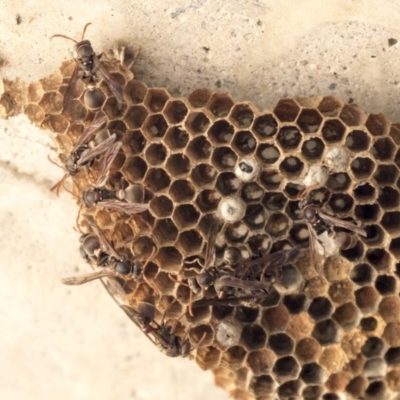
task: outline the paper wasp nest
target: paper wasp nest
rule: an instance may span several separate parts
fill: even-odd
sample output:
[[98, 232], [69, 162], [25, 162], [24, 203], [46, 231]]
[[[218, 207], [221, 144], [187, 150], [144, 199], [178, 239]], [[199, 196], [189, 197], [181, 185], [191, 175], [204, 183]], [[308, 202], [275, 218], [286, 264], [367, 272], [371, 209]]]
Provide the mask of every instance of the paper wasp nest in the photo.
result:
[[[121, 131], [122, 147], [111, 166], [106, 187], [119, 190], [122, 177], [129, 184], [140, 184], [147, 191], [142, 201], [149, 205], [146, 211], [132, 216], [97, 206], [81, 211], [94, 217], [94, 221], [118, 251], [141, 261], [145, 265], [142, 279], [130, 279], [125, 288], [133, 308], [150, 295], [154, 295], [158, 321], [167, 309], [166, 320], [178, 323], [177, 335], [189, 337], [198, 366], [214, 371], [216, 383], [236, 399], [386, 399], [400, 392], [400, 300], [398, 294], [400, 267], [400, 221], [399, 203], [400, 127], [391, 123], [382, 115], [368, 114], [353, 104], [345, 104], [333, 97], [283, 99], [270, 111], [259, 111], [249, 102], [235, 103], [228, 94], [196, 89], [188, 98], [174, 98], [165, 88], [150, 88], [117, 66], [112, 73], [123, 88], [124, 104], [118, 104], [108, 87], [102, 82], [101, 110], [107, 118], [107, 128]], [[309, 227], [299, 206], [302, 190], [315, 187], [313, 195], [327, 198], [320, 210], [344, 221], [356, 221], [368, 236], [353, 235], [354, 242], [349, 249], [329, 252], [326, 244], [323, 266], [318, 274], [308, 251], [286, 266], [260, 305], [218, 303], [214, 287], [195, 293], [186, 285], [189, 278], [200, 271], [213, 221], [218, 220], [222, 226], [215, 241], [216, 265], [221, 265], [227, 248], [239, 249], [240, 258], [247, 259], [308, 243]], [[63, 162], [95, 114], [85, 106], [84, 88], [64, 107], [63, 96], [74, 66], [74, 61], [63, 64], [59, 72], [29, 86], [25, 112], [32, 122], [53, 132], [60, 149]], [[72, 178], [77, 194], [92, 187], [97, 163], [93, 168], [84, 168]], [[215, 304], [195, 308], [196, 302], [216, 298]], [[193, 307], [188, 311], [192, 295]]]

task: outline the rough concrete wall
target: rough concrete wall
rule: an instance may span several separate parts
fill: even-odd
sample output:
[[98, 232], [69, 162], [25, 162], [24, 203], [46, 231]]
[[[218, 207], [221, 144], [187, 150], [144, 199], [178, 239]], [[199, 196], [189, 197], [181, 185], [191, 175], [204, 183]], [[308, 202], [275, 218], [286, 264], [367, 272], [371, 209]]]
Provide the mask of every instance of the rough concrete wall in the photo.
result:
[[[87, 35], [97, 50], [112, 48], [115, 43], [126, 43], [142, 49], [135, 65], [135, 76], [150, 86], [165, 86], [175, 95], [185, 96], [198, 87], [231, 92], [236, 100], [252, 100], [260, 109], [273, 107], [276, 100], [284, 96], [335, 95], [346, 101], [352, 99], [364, 109], [376, 113], [383, 112], [394, 121], [399, 121], [399, 44], [389, 45], [389, 39], [400, 39], [398, 24], [400, 1], [320, 1], [316, 0], [290, 1], [156, 1], [100, 0], [89, 5], [85, 2], [39, 1], [2, 2], [0, 41], [1, 75], [8, 79], [22, 78], [30, 83], [56, 70], [62, 61], [71, 58], [73, 43], [60, 39], [49, 40], [52, 34], [59, 33], [78, 38], [85, 23], [92, 22]], [[0, 238], [0, 317], [2, 328], [0, 334], [0, 399], [48, 399], [56, 396], [60, 399], [183, 399], [226, 398], [225, 393], [213, 387], [211, 374], [202, 373], [196, 365], [185, 360], [169, 359], [159, 353], [116, 307], [98, 282], [72, 289], [59, 283], [61, 277], [88, 270], [78, 254], [78, 235], [73, 229], [76, 207], [67, 193], [58, 198], [47, 190], [61, 177], [62, 172], [48, 162], [46, 156], [54, 152], [49, 135], [30, 126], [25, 117], [19, 116], [0, 122], [0, 216], [2, 231]]]

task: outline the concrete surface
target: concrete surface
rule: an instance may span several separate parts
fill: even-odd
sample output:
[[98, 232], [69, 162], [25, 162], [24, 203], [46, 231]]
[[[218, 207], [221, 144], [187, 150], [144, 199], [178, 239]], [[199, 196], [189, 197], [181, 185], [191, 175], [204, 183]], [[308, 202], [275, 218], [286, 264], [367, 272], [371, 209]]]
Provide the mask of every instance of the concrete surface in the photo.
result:
[[[260, 108], [271, 107], [281, 96], [335, 95], [347, 101], [351, 99], [369, 112], [383, 112], [394, 121], [400, 121], [400, 50], [398, 44], [390, 46], [389, 39], [399, 39], [400, 0], [335, 0], [322, 2], [318, 0], [289, 1], [275, 0], [254, 1], [169, 0], [161, 1], [103, 0], [85, 2], [1, 0], [0, 44], [1, 74], [7, 79], [21, 78], [29, 82], [50, 74], [66, 59], [71, 57], [72, 42], [60, 39], [49, 40], [51, 35], [59, 32], [79, 39], [84, 23], [93, 22], [86, 35], [98, 51], [113, 47], [116, 42], [128, 43], [141, 50], [135, 66], [136, 77], [151, 86], [166, 86], [173, 94], [185, 96], [195, 89], [201, 87], [230, 92], [236, 100], [251, 100]], [[77, 208], [66, 193], [60, 199], [47, 190], [61, 177], [62, 172], [47, 161], [47, 154], [55, 154], [49, 135], [30, 126], [24, 115], [0, 122], [0, 218], [2, 231], [0, 237], [0, 321], [0, 399], [83, 399], [227, 399], [227, 394], [213, 387], [212, 374], [201, 372], [197, 366], [187, 360], [169, 359], [158, 352], [116, 307], [98, 282], [72, 288], [61, 286], [60, 278], [88, 268], [78, 255], [78, 235], [73, 230]]]

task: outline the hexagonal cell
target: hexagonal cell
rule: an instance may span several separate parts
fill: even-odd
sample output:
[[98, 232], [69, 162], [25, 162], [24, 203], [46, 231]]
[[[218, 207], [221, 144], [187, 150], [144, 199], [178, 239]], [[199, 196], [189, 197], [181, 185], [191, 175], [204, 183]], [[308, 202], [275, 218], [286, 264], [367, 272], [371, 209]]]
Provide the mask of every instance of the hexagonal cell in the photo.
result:
[[42, 108], [37, 105], [33, 104], [28, 104], [30, 105], [27, 105], [24, 111], [24, 112], [32, 123], [36, 124], [40, 124], [43, 120], [45, 118], [45, 114]]
[[380, 338], [372, 336], [373, 337], [369, 337], [361, 348], [361, 352], [366, 358], [370, 358], [377, 357], [381, 355], [382, 355], [385, 346], [383, 340]]
[[167, 156], [167, 150], [163, 144], [159, 143], [152, 143], [154, 144], [150, 144], [146, 150], [145, 154], [145, 158], [146, 160], [149, 164], [154, 166], [162, 164], [165, 160]]
[[229, 113], [234, 104], [233, 100], [231, 98], [228, 94], [224, 93], [214, 93], [210, 98], [206, 106], [207, 109], [213, 113], [217, 118], [221, 118], [226, 117]]
[[340, 193], [336, 193], [331, 196], [331, 197], [328, 202], [329, 206], [334, 214], [347, 213], [352, 209], [353, 205], [353, 199], [350, 195]]
[[190, 142], [186, 150], [187, 155], [195, 161], [207, 161], [211, 155], [212, 147], [211, 145], [204, 136], [200, 136], [190, 141]]
[[235, 370], [241, 367], [247, 354], [246, 350], [239, 346], [235, 346], [230, 348], [225, 352], [223, 353], [220, 365], [220, 367], [232, 368], [231, 369]]
[[239, 152], [239, 154], [243, 156], [246, 155], [253, 153], [257, 143], [256, 140], [250, 131], [240, 131], [235, 134], [232, 144], [234, 149]]
[[272, 165], [273, 164], [279, 159], [280, 155], [279, 149], [275, 146], [271, 144], [262, 144], [258, 146], [256, 154], [257, 159], [261, 162], [268, 165]]
[[373, 186], [369, 183], [364, 183], [353, 188], [353, 193], [354, 197], [357, 201], [361, 203], [370, 202], [374, 200], [375, 196], [375, 187]]
[[318, 110], [326, 117], [334, 117], [338, 116], [344, 104], [338, 99], [332, 96], [326, 96], [328, 97], [324, 97], [318, 106]]
[[291, 156], [292, 157], [287, 157], [280, 163], [279, 168], [280, 170], [287, 178], [292, 179], [297, 177], [302, 173], [304, 166], [304, 164], [299, 158]]
[[292, 338], [286, 334], [284, 333], [278, 333], [270, 336], [268, 341], [268, 345], [274, 353], [278, 356], [288, 355], [292, 353], [294, 349], [294, 342]]
[[298, 105], [294, 100], [290, 99], [281, 99], [283, 100], [279, 100], [273, 111], [274, 113], [281, 122], [294, 122], [296, 119], [300, 111], [300, 107]]
[[234, 223], [229, 225], [225, 232], [226, 240], [232, 244], [236, 243], [240, 243], [244, 241], [249, 232], [249, 231], [245, 224], [241, 221], [238, 221]]
[[377, 327], [378, 325], [378, 321], [373, 317], [365, 317], [367, 318], [362, 318], [360, 322], [360, 326], [363, 331], [370, 332], [374, 331]]
[[275, 392], [275, 389], [276, 383], [272, 377], [268, 375], [262, 375], [257, 377], [253, 377], [249, 385], [250, 390], [252, 391], [257, 399], [259, 398], [262, 399], [266, 399], [270, 398], [269, 394], [270, 395]]
[[171, 182], [170, 178], [165, 170], [161, 168], [150, 168], [147, 173], [145, 179], [145, 185], [149, 186], [153, 192], [158, 193], [156, 192], [161, 192], [165, 190], [169, 187]]
[[176, 245], [179, 249], [180, 248], [185, 256], [189, 256], [194, 254], [198, 254], [199, 251], [201, 251], [202, 243], [202, 237], [197, 231], [192, 229], [192, 230], [185, 231], [180, 233]]
[[374, 136], [382, 136], [388, 133], [389, 127], [390, 127], [390, 123], [383, 114], [370, 114], [367, 119], [366, 124], [365, 122], [366, 127], [370, 133]]
[[[139, 259], [148, 259], [156, 247], [155, 243], [154, 242], [151, 238], [145, 236], [141, 236], [133, 243], [132, 250], [133, 254]], [[146, 267], [146, 271], [147, 273], [147, 269]]]
[[164, 110], [163, 112], [169, 124], [178, 124], [182, 122], [185, 118], [188, 113], [188, 108], [184, 101], [180, 100], [170, 100], [166, 105]]
[[136, 105], [134, 106], [130, 106], [127, 110], [124, 116], [124, 120], [127, 125], [129, 129], [136, 129], [141, 128], [144, 122], [148, 115], [148, 112], [143, 105]]
[[379, 189], [379, 193], [378, 202], [384, 209], [389, 209], [396, 208], [399, 206], [400, 202], [400, 196], [399, 192], [395, 189], [389, 186], [387, 186]]
[[299, 395], [301, 389], [303, 385], [301, 381], [297, 379], [298, 380], [291, 380], [287, 381], [280, 385], [277, 392], [281, 399], [294, 398]]
[[199, 208], [201, 212], [206, 213], [211, 211], [215, 211], [218, 207], [219, 202], [221, 197], [220, 195], [217, 191], [213, 190], [203, 190], [203, 191], [199, 193], [196, 199], [196, 203]]
[[388, 365], [399, 365], [400, 363], [400, 347], [392, 347], [391, 349], [390, 347], [386, 353], [384, 358]]
[[229, 116], [230, 121], [239, 129], [244, 129], [250, 127], [253, 121], [254, 117], [254, 113], [250, 105], [246, 103], [235, 104]]
[[200, 108], [204, 107], [207, 103], [212, 94], [211, 90], [205, 89], [197, 89], [190, 93], [188, 97], [188, 99], [189, 103], [195, 108]]
[[351, 151], [355, 152], [359, 152], [364, 151], [368, 149], [371, 141], [369, 136], [366, 132], [359, 130], [353, 130], [347, 135], [345, 143], [346, 147], [350, 149]]
[[273, 213], [268, 219], [265, 229], [267, 233], [274, 237], [279, 237], [283, 235], [285, 235], [289, 228], [289, 220], [287, 216], [283, 213]]
[[232, 139], [234, 133], [234, 129], [232, 125], [230, 125], [227, 121], [223, 120], [218, 120], [213, 124], [209, 130], [208, 135], [208, 136], [216, 145], [223, 144], [229, 144]]
[[307, 160], [311, 161], [320, 160], [324, 151], [325, 147], [325, 146], [322, 140], [318, 138], [313, 138], [304, 142], [301, 149], [302, 154]]
[[384, 249], [378, 248], [371, 248], [367, 250], [366, 257], [369, 262], [377, 271], [381, 271], [386, 270], [388, 269], [391, 263], [391, 257], [389, 253]]
[[300, 378], [307, 384], [322, 384], [326, 374], [326, 371], [320, 366], [316, 363], [314, 362], [312, 363], [304, 364], [302, 367], [300, 374]]
[[400, 212], [385, 212], [380, 222], [382, 226], [387, 232], [393, 236], [397, 236], [399, 234], [400, 230]]
[[329, 144], [341, 142], [346, 132], [346, 128], [341, 121], [336, 119], [332, 119], [325, 122], [322, 129], [322, 133], [323, 139]]
[[277, 126], [278, 126], [277, 122], [274, 117], [270, 114], [266, 114], [258, 117], [255, 120], [252, 129], [253, 132], [261, 139], [269, 138], [275, 135], [277, 131]]
[[326, 346], [339, 342], [339, 328], [337, 324], [331, 319], [326, 319], [316, 323], [313, 330], [312, 335], [321, 345]]
[[393, 165], [388, 165], [380, 164], [382, 165], [378, 165], [376, 170], [373, 176], [374, 179], [378, 185], [390, 185], [395, 183], [398, 177], [399, 172], [397, 168]]
[[219, 174], [216, 185], [216, 187], [220, 193], [224, 196], [228, 196], [234, 194], [238, 191], [240, 184], [239, 180], [233, 172], [224, 172], [220, 174]]
[[357, 126], [362, 125], [365, 120], [366, 116], [363, 110], [358, 107], [357, 105], [353, 104], [346, 104], [343, 108], [339, 116], [340, 119], [348, 126]]
[[367, 378], [370, 378], [374, 379], [385, 376], [387, 367], [385, 361], [381, 358], [372, 358], [365, 363], [363, 373]]
[[293, 150], [295, 150], [298, 146], [302, 139], [302, 135], [296, 127], [286, 126], [280, 129], [276, 139], [280, 146], [285, 152]]
[[230, 147], [221, 147], [214, 149], [212, 156], [212, 162], [215, 167], [220, 171], [231, 171], [235, 167], [237, 159], [237, 155], [232, 151]]
[[350, 274], [350, 279], [357, 284], [361, 286], [362, 285], [366, 285], [371, 284], [375, 277], [375, 273], [373, 269], [369, 264], [364, 263], [356, 265], [351, 271]]
[[221, 354], [221, 352], [217, 349], [211, 346], [206, 346], [208, 347], [202, 347], [197, 350], [196, 355], [196, 362], [203, 370], [207, 370], [212, 369], [218, 366], [220, 362]]
[[248, 350], [255, 350], [264, 347], [266, 342], [266, 334], [264, 330], [261, 326], [253, 324], [244, 325], [241, 336], [241, 339]]
[[136, 80], [132, 80], [128, 81], [124, 89], [124, 97], [128, 103], [133, 104], [137, 104], [142, 103], [147, 93], [148, 89], [144, 83]]
[[239, 322], [248, 323], [252, 323], [257, 319], [259, 311], [258, 308], [253, 308], [244, 306], [240, 306], [236, 308], [235, 317]]
[[[289, 294], [284, 297], [283, 299], [283, 303], [288, 310], [290, 314], [295, 315], [295, 314], [299, 314], [304, 311], [305, 311], [308, 306], [307, 296], [301, 293], [292, 293], [294, 294]], [[285, 286], [283, 282], [279, 279], [279, 283]]]
[[260, 349], [262, 350], [257, 350], [249, 353], [247, 357], [247, 364], [255, 376], [256, 375], [264, 374], [270, 372], [275, 362], [276, 357], [272, 351], [268, 349]]
[[264, 207], [258, 204], [254, 204], [252, 205], [248, 205], [246, 209], [246, 215], [245, 213], [244, 221], [249, 228], [253, 230], [260, 229], [264, 226], [266, 219], [266, 213]]
[[[190, 113], [186, 120], [185, 125], [189, 133], [194, 136], [197, 135], [205, 133], [208, 129], [210, 125], [210, 120], [208, 116], [203, 112], [193, 112], [191, 113]], [[225, 123], [229, 125], [227, 122]]]
[[68, 121], [63, 117], [60, 115], [46, 115], [44, 119], [41, 126], [45, 129], [49, 129], [50, 130], [54, 133], [62, 134], [65, 133], [69, 125]]
[[182, 154], [172, 154], [168, 159], [168, 160], [166, 164], [166, 168], [170, 175], [175, 178], [177, 177], [181, 177], [187, 175], [191, 168], [191, 164], [189, 158], [186, 156]]
[[63, 106], [63, 96], [58, 92], [46, 92], [48, 93], [44, 93], [40, 101], [39, 102], [39, 106], [41, 106], [47, 115], [48, 114], [55, 114], [60, 112]]
[[[104, 105], [106, 100], [106, 96], [102, 90], [98, 88], [93, 88], [95, 89], [86, 90], [80, 100], [82, 103], [82, 99], [85, 107], [92, 111], [98, 110]], [[113, 106], [118, 107], [115, 98], [110, 98], [107, 107], [106, 112], [107, 116], [111, 119], [115, 116], [116, 118], [119, 114], [119, 111], [125, 111], [126, 107], [125, 105], [119, 110], [113, 111]]]
[[340, 251], [341, 256], [345, 257], [348, 260], [352, 262], [358, 262], [362, 257], [364, 253], [364, 247], [363, 245], [359, 240], [354, 246], [349, 249]]
[[146, 162], [140, 157], [136, 156], [131, 158], [127, 158], [123, 166], [122, 171], [121, 171], [128, 181], [135, 182], [139, 181], [143, 178], [146, 173], [147, 169], [147, 165]]
[[[111, 97], [107, 99], [102, 108], [103, 111], [107, 116], [109, 120], [121, 119], [121, 118], [125, 113], [127, 109], [127, 105], [118, 103], [118, 102], [115, 97]], [[136, 126], [132, 127], [136, 129]]]
[[145, 106], [151, 110], [151, 111], [156, 113], [161, 111], [164, 107], [169, 98], [169, 96], [168, 92], [164, 89], [149, 89], [147, 93], [143, 102], [144, 102]]
[[397, 258], [395, 259], [400, 259], [400, 238], [395, 238], [397, 239], [392, 239], [390, 243], [389, 249], [392, 254]]
[[214, 186], [215, 179], [217, 175], [217, 170], [216, 172], [215, 168], [208, 164], [200, 164], [191, 170], [191, 175], [192, 181], [197, 187], [202, 188], [208, 185]]
[[370, 151], [374, 158], [380, 161], [388, 161], [392, 159], [394, 154], [396, 150], [396, 146], [391, 139], [387, 137], [388, 138], [381, 138], [375, 141]]
[[191, 183], [185, 180], [178, 180], [174, 182], [173, 182], [170, 188], [169, 193], [173, 200], [174, 201], [180, 203], [185, 203], [193, 199], [193, 198], [195, 194], [195, 190]]
[[167, 146], [170, 150], [174, 151], [182, 149], [186, 146], [189, 141], [189, 136], [187, 132], [180, 127], [171, 127], [170, 129], [169, 127], [164, 138], [164, 141]]
[[157, 220], [155, 225], [153, 229], [153, 235], [156, 240], [160, 243], [160, 246], [165, 246], [172, 245], [175, 241], [178, 235], [178, 230], [171, 218], [164, 218], [166, 219]]
[[277, 360], [273, 368], [273, 371], [276, 375], [279, 380], [284, 379], [284, 380], [289, 379], [294, 379], [298, 376], [300, 371], [300, 367], [297, 361], [294, 357], [290, 356], [286, 356]]
[[374, 312], [377, 308], [380, 296], [376, 289], [371, 286], [365, 286], [365, 287], [358, 289], [355, 293], [356, 304], [363, 313], [367, 313]]
[[349, 330], [354, 328], [358, 325], [360, 314], [358, 309], [354, 303], [350, 302], [342, 305], [336, 309], [332, 316], [333, 320], [344, 330]]
[[308, 312], [311, 317], [312, 318], [316, 321], [318, 321], [326, 319], [330, 317], [333, 311], [333, 306], [329, 299], [325, 297], [317, 297], [312, 300], [312, 301], [308, 309]]
[[279, 171], [273, 170], [269, 170], [267, 171], [263, 171], [260, 176], [260, 182], [266, 189], [271, 191], [278, 190], [280, 187], [281, 183], [283, 179]]
[[249, 182], [244, 185], [242, 189], [242, 196], [243, 200], [247, 203], [255, 202], [259, 202], [262, 197], [264, 193], [264, 189], [260, 187], [257, 183], [253, 182]]
[[173, 218], [174, 220], [180, 228], [186, 228], [194, 226], [199, 221], [200, 215], [197, 209], [193, 205], [189, 204], [184, 204], [176, 207], [174, 211]]
[[379, 275], [376, 280], [375, 285], [375, 287], [381, 295], [388, 295], [396, 292], [397, 283], [396, 278], [390, 275]]
[[354, 176], [358, 179], [367, 179], [372, 173], [375, 167], [375, 163], [369, 158], [365, 157], [359, 157], [355, 159], [352, 162], [350, 167], [352, 171]]
[[157, 263], [161, 270], [168, 272], [173, 272], [177, 273], [180, 269], [182, 264], [182, 255], [175, 246], [173, 247], [168, 246], [160, 248], [157, 254], [156, 259]]
[[168, 127], [167, 123], [165, 119], [162, 114], [152, 114], [146, 118], [143, 128], [143, 132], [148, 139], [149, 140], [155, 140], [164, 137], [165, 134]]
[[380, 214], [380, 210], [378, 205], [376, 204], [365, 204], [367, 205], [362, 205], [356, 206], [354, 212], [356, 219], [360, 219], [364, 224], [369, 222], [373, 222], [375, 221], [379, 218]]
[[134, 131], [130, 131], [126, 132], [123, 138], [123, 141], [125, 145], [129, 147], [130, 150], [133, 155], [137, 155], [141, 153], [145, 147], [146, 143], [146, 141], [142, 134], [140, 130], [136, 130]]
[[162, 196], [157, 196], [152, 199], [149, 206], [152, 213], [156, 218], [163, 218], [168, 217], [172, 214], [173, 208], [173, 204], [171, 200], [166, 196], [164, 195], [160, 195]]
[[355, 398], [360, 398], [364, 396], [366, 387], [367, 387], [368, 383], [367, 379], [365, 377], [359, 376], [357, 377], [352, 379], [346, 387], [346, 392], [350, 393]]
[[306, 386], [302, 392], [303, 400], [312, 400], [319, 399], [322, 395], [324, 391], [324, 389], [322, 386], [318, 385], [312, 385], [310, 386]]
[[33, 82], [35, 83], [31, 83], [28, 87], [27, 94], [27, 99], [29, 103], [39, 103], [45, 92], [44, 92], [42, 84], [39, 82]]
[[[283, 210], [287, 202], [287, 198], [280, 192], [269, 192], [264, 194], [264, 196], [262, 200], [262, 203], [265, 208], [270, 211], [274, 211]], [[247, 194], [245, 197], [245, 192], [243, 188], [243, 198], [244, 198], [246, 202], [248, 197]], [[257, 185], [260, 189], [260, 192], [262, 189]], [[258, 197], [255, 199], [258, 200]], [[262, 193], [259, 194], [263, 194], [263, 191]]]
[[297, 123], [303, 133], [313, 133], [317, 132], [321, 124], [323, 119], [321, 115], [317, 110], [313, 109], [303, 109], [300, 114], [297, 120]]
[[370, 225], [366, 227], [367, 238], [363, 239], [364, 243], [368, 246], [380, 246], [384, 242], [386, 235], [382, 228], [378, 225]]

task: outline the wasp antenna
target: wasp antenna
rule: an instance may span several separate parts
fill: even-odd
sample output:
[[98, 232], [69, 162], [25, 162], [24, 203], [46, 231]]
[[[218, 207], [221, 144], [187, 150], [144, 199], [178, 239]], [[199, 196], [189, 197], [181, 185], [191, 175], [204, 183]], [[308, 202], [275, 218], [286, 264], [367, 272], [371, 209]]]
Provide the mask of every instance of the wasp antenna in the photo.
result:
[[51, 41], [54, 37], [58, 37], [65, 38], [65, 39], [73, 41], [74, 43], [78, 43], [77, 40], [71, 38], [65, 35], [57, 34], [54, 35], [50, 37]]
[[61, 179], [61, 180], [54, 185], [50, 190], [51, 191], [56, 190], [56, 194], [58, 198], [59, 196], [61, 187], [63, 186], [64, 182], [69, 176], [69, 174], [65, 174]]
[[81, 36], [81, 41], [83, 41], [86, 31], [87, 27], [93, 23], [91, 23], [90, 22], [86, 24], [83, 30], [82, 37]]
[[51, 163], [64, 170], [64, 167], [59, 164], [55, 161], [51, 159], [50, 155], [48, 155], [48, 159]]

